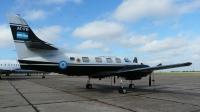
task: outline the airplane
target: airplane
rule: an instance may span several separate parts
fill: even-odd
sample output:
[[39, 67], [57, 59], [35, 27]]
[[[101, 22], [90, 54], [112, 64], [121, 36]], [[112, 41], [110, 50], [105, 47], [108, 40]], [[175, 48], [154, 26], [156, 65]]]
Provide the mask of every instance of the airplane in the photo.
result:
[[119, 56], [105, 56], [99, 55], [83, 54], [57, 47], [52, 44], [46, 42], [37, 37], [31, 29], [23, 18], [18, 14], [7, 14], [8, 20], [10, 25], [11, 31], [17, 52], [18, 56], [18, 60], [22, 69], [26, 69], [58, 73], [73, 76], [88, 76], [88, 80], [86, 86], [87, 89], [92, 89], [92, 84], [90, 84], [90, 78], [97, 78], [100, 80], [106, 77], [114, 76], [114, 82], [116, 76], [121, 78], [120, 82], [120, 87], [118, 91], [119, 93], [126, 94], [127, 90], [123, 85], [124, 80], [130, 80], [129, 88], [134, 89], [135, 85], [132, 82], [132, 80], [139, 80], [143, 77], [149, 76], [149, 86], [151, 86], [151, 73], [155, 70], [167, 69], [171, 68], [187, 66], [191, 65], [193, 63], [189, 62], [174, 64], [164, 65], [160, 64], [157, 66], [149, 67], [151, 66], [141, 63], [137, 63], [137, 58], [134, 59], [133, 62], [127, 58]]
[[19, 62], [16, 60], [0, 60], [0, 78], [1, 80], [1, 75], [4, 74], [6, 74], [6, 76], [9, 76], [9, 74], [14, 73], [26, 73], [28, 77], [29, 75], [30, 77], [30, 73], [43, 73], [42, 79], [43, 78], [45, 78], [44, 72], [32, 70], [28, 70], [22, 69], [21, 70]]

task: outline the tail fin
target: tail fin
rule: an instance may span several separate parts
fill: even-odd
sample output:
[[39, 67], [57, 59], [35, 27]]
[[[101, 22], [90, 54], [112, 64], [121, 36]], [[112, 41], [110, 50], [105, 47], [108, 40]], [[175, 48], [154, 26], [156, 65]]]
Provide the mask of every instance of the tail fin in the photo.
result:
[[38, 53], [35, 53], [30, 50], [32, 50], [36, 49], [45, 50], [57, 50], [57, 48], [40, 39], [36, 36], [28, 25], [23, 18], [22, 18], [18, 15], [11, 14], [7, 14], [8, 20], [10, 24], [10, 26], [14, 41], [18, 55], [19, 59], [24, 58], [33, 57], [38, 55]]
[[134, 63], [138, 63], [137, 57], [135, 57], [133, 61]]

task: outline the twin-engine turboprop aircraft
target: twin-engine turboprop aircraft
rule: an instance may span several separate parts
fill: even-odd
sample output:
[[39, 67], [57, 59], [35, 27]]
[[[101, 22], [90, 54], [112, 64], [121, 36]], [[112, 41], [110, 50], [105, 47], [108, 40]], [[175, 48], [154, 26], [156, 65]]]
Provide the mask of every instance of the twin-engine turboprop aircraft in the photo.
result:
[[[187, 66], [191, 65], [193, 63], [189, 62], [176, 64], [164, 65], [155, 66], [151, 67], [147, 65], [141, 64], [136, 63], [137, 59], [133, 62], [128, 59], [123, 57], [113, 56], [90, 55], [82, 54], [60, 48], [59, 48], [40, 39], [36, 36], [28, 25], [25, 20], [18, 15], [11, 14], [7, 14], [10, 25], [11, 30], [16, 48], [18, 55], [18, 60], [22, 69], [38, 70], [39, 71], [54, 72], [68, 75], [77, 76], [88, 76], [89, 79], [87, 83], [86, 88], [90, 89], [93, 87], [90, 83], [90, 78], [98, 78], [100, 79], [111, 76], [116, 76], [121, 78], [121, 87], [119, 88], [119, 92], [124, 94], [128, 91], [123, 85], [123, 80], [131, 80], [130, 88], [135, 88], [134, 84], [132, 84], [132, 80], [137, 80], [148, 75], [151, 76], [150, 74], [155, 70], [158, 70], [178, 67]], [[151, 79], [148, 84], [151, 85]]]

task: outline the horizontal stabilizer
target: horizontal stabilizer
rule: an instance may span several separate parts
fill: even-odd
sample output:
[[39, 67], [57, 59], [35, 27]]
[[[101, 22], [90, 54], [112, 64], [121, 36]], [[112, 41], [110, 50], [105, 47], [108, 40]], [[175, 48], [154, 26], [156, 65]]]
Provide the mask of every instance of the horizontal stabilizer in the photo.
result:
[[36, 42], [29, 41], [25, 41], [25, 44], [27, 47], [28, 48], [43, 49], [50, 50], [56, 50], [58, 49], [50, 44], [43, 42], [40, 41]]

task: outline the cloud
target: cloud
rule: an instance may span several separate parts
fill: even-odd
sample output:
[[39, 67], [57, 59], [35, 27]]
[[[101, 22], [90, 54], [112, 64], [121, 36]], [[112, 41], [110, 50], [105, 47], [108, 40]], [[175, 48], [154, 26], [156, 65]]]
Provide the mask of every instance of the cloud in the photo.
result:
[[153, 39], [157, 37], [157, 33], [152, 33], [154, 34], [144, 35], [137, 35], [133, 36], [129, 39], [124, 39], [120, 41], [120, 45], [126, 47], [134, 46], [144, 44], [149, 42]]
[[177, 23], [176, 23], [170, 27], [173, 29], [177, 29], [181, 27], [181, 25]]
[[79, 45], [75, 47], [75, 50], [83, 50], [94, 49], [101, 48], [104, 44], [100, 42], [95, 42], [91, 40], [86, 40], [88, 41], [83, 42]]
[[47, 26], [49, 27], [45, 27], [38, 29], [33, 29], [34, 32], [38, 37], [39, 38], [49, 43], [55, 43], [56, 40], [57, 42], [60, 38], [60, 35], [59, 35], [65, 28], [60, 27], [62, 26]]
[[113, 22], [99, 21], [95, 21], [84, 25], [84, 26], [76, 28], [74, 32], [71, 34], [75, 37], [86, 38], [94, 39], [95, 38], [106, 38], [110, 39], [111, 38], [113, 39], [121, 37], [124, 35], [124, 31], [125, 29], [123, 25], [118, 23]]
[[155, 52], [163, 50], [166, 50], [173, 49], [188, 45], [188, 44], [187, 40], [179, 38], [166, 38], [162, 40], [155, 40], [149, 43], [148, 43], [145, 45], [141, 47], [134, 50], [134, 51], [141, 52]]
[[200, 1], [198, 0], [189, 0], [191, 1], [185, 0], [124, 0], [117, 8], [113, 13], [111, 16], [113, 18], [119, 21], [132, 22], [133, 22], [137, 21], [142, 18], [164, 18], [175, 17], [182, 14], [190, 13], [194, 11], [198, 8], [200, 8]]
[[83, 1], [81, 0], [44, 0], [46, 1], [41, 0], [44, 2], [42, 3], [49, 4], [63, 4], [67, 2], [73, 2], [77, 4], [79, 4]]
[[3, 24], [1, 25], [0, 26], [0, 39], [1, 45], [0, 43], [0, 48], [9, 47], [13, 45], [14, 45], [13, 38], [12, 34], [11, 33], [10, 27], [6, 26], [8, 25]]
[[48, 13], [42, 10], [29, 10], [31, 11], [27, 11], [25, 16], [24, 17], [25, 20], [29, 20], [32, 21], [37, 20], [41, 20], [46, 19], [46, 18], [48, 14]]
[[35, 5], [39, 5], [37, 6], [42, 5], [62, 5], [68, 2], [74, 2], [75, 4], [79, 4], [83, 2], [83, 0], [36, 0], [38, 1], [32, 0], [28, 0], [30, 1], [24, 0], [16, 0], [16, 2], [18, 5], [19, 7], [19, 4], [21, 8], [21, 6], [30, 5], [28, 6]]
[[107, 48], [103, 48], [102, 51], [106, 53], [112, 53], [113, 51], [111, 49]]

